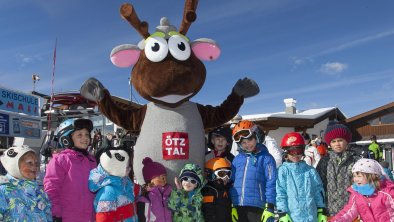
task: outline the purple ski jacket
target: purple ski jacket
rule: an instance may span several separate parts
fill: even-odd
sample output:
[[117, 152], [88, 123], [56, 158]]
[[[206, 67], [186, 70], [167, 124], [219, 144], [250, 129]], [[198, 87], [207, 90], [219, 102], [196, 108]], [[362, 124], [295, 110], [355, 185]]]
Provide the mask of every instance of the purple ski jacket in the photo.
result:
[[172, 215], [171, 211], [168, 207], [168, 200], [172, 191], [172, 187], [168, 184], [163, 187], [159, 186], [154, 187], [148, 192], [147, 196], [140, 196], [137, 200], [137, 211], [139, 219], [139, 222], [149, 222], [153, 221], [158, 222], [172, 222]]
[[351, 186], [347, 190], [351, 193], [348, 202], [340, 212], [332, 219], [329, 221], [338, 222], [342, 222], [353, 221], [359, 214], [363, 221], [386, 222], [394, 222], [394, 202], [393, 198], [394, 194], [394, 183], [385, 179], [386, 180], [381, 181], [381, 190], [368, 197], [361, 194], [353, 190]]
[[94, 208], [93, 210], [94, 193], [90, 192], [88, 185], [89, 172], [97, 166], [95, 158], [90, 155], [86, 156], [81, 153], [71, 149], [66, 149], [59, 153], [54, 155], [47, 166], [46, 174], [44, 180], [44, 191], [48, 194], [52, 207], [52, 215], [54, 216], [61, 217], [63, 222], [87, 222], [94, 221]]

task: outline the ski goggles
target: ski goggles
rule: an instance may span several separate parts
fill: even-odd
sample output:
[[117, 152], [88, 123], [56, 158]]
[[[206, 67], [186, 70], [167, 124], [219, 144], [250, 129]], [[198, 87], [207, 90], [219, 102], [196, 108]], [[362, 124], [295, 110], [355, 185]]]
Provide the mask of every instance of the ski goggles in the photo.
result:
[[288, 150], [286, 153], [289, 155], [293, 156], [302, 155], [304, 154], [304, 151], [301, 149], [291, 149], [293, 150]]
[[226, 179], [227, 176], [227, 179], [230, 179], [232, 174], [232, 171], [227, 169], [222, 169], [214, 171], [215, 176], [220, 179]]
[[234, 142], [238, 143], [239, 142], [243, 139], [246, 139], [252, 136], [253, 135], [253, 131], [250, 129], [243, 129], [245, 130], [241, 130], [237, 132], [233, 135], [233, 138]]
[[188, 182], [192, 184], [196, 184], [199, 182], [193, 178], [189, 177], [182, 177], [181, 180], [182, 181]]

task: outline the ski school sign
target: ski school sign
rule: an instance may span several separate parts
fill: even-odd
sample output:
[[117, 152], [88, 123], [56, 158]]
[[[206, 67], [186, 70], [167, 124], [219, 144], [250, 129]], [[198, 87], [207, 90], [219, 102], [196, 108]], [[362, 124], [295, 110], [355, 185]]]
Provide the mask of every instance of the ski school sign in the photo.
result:
[[17, 91], [11, 90], [1, 87], [0, 88], [0, 110], [2, 110], [10, 112], [23, 113], [32, 116], [39, 116], [39, 99], [35, 96], [24, 93]]

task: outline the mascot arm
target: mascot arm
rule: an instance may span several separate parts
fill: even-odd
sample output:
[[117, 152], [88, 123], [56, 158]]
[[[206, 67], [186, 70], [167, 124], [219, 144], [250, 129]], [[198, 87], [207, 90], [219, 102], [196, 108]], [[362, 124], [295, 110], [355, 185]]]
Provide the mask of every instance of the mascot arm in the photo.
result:
[[127, 130], [134, 132], [140, 131], [141, 126], [146, 112], [146, 105], [139, 108], [124, 109], [120, 107], [115, 103], [107, 89], [103, 89], [104, 96], [102, 100], [98, 103], [100, 112], [117, 125]]
[[244, 100], [244, 97], [242, 96], [237, 95], [233, 90], [232, 92], [223, 103], [219, 106], [214, 107], [209, 105], [204, 106], [199, 104], [197, 104], [201, 116], [202, 118], [204, 129], [216, 127], [225, 123], [232, 119], [238, 112]]

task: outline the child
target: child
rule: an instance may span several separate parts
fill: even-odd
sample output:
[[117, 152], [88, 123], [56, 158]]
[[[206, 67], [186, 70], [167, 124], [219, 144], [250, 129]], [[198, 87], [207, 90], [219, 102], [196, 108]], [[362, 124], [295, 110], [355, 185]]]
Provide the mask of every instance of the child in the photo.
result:
[[256, 134], [257, 126], [249, 120], [242, 120], [233, 129], [233, 139], [239, 147], [239, 153], [234, 159], [232, 163], [232, 180], [234, 183], [230, 190], [231, 198], [234, 208], [232, 212], [232, 216], [240, 221], [258, 221], [269, 222], [274, 221], [274, 210], [276, 193], [276, 189], [275, 185], [277, 176], [276, 165], [274, 158], [269, 153], [266, 147], [262, 144], [258, 143]]
[[323, 222], [327, 221], [327, 216], [325, 215], [324, 192], [323, 186], [320, 178], [315, 168], [305, 163], [302, 159], [304, 154], [305, 144], [304, 140], [301, 134], [294, 132], [285, 134], [282, 139], [281, 146], [284, 151], [284, 157], [286, 161], [279, 167], [278, 174], [278, 178], [276, 182], [276, 204], [279, 215], [279, 220], [282, 221], [305, 222], [312, 222], [316, 221]]
[[176, 190], [173, 190], [170, 196], [168, 207], [173, 211], [173, 222], [203, 222], [204, 218], [201, 211], [202, 199], [201, 190], [205, 183], [203, 178], [202, 169], [196, 164], [186, 164], [182, 170], [179, 176], [180, 181], [175, 177]]
[[170, 196], [172, 190], [171, 186], [167, 182], [167, 173], [165, 167], [161, 164], [157, 162], [153, 162], [151, 158], [147, 157], [143, 159], [143, 163], [142, 173], [146, 184], [144, 186], [142, 195], [137, 199], [137, 206], [138, 220], [141, 222], [150, 222], [152, 221], [159, 222], [163, 221], [170, 222], [172, 221], [172, 215], [171, 211], [168, 207], [168, 200]]
[[351, 178], [352, 178], [351, 170], [354, 164], [358, 159], [360, 158], [350, 151], [347, 150], [348, 144], [351, 140], [352, 136], [351, 132], [348, 127], [337, 122], [331, 122], [327, 127], [324, 136], [326, 143], [329, 144], [332, 150], [320, 160], [316, 168], [319, 174], [326, 192], [327, 201], [326, 203], [329, 216], [334, 215], [340, 211], [346, 203], [349, 197], [348, 191], [347, 193], [345, 188], [352, 184]]
[[214, 222], [218, 221], [223, 222], [231, 222], [231, 200], [228, 194], [229, 187], [229, 183], [231, 176], [231, 163], [226, 159], [217, 157], [210, 160], [206, 162], [205, 167], [205, 171], [208, 182], [201, 191], [203, 196], [203, 200], [202, 209], [205, 221], [206, 222]]
[[59, 125], [58, 130], [59, 143], [63, 148], [67, 148], [59, 153], [54, 154], [47, 167], [46, 174], [44, 178], [44, 188], [47, 193], [52, 204], [52, 213], [54, 221], [71, 222], [85, 222], [94, 221], [94, 211], [93, 207], [94, 195], [88, 188], [88, 179], [91, 170], [97, 166], [95, 158], [86, 151], [90, 143], [90, 133], [94, 127], [90, 119], [68, 119]]
[[208, 139], [210, 139], [210, 143], [208, 143], [208, 147], [213, 149], [206, 154], [205, 160], [207, 161], [213, 158], [217, 157], [221, 157], [225, 158], [231, 162], [234, 158], [234, 156], [230, 151], [230, 145], [232, 144], [231, 137], [231, 132], [229, 128], [225, 127], [222, 126], [215, 129], [209, 134]]
[[394, 184], [383, 176], [383, 170], [377, 161], [370, 159], [361, 159], [355, 163], [352, 169], [354, 184], [347, 189], [350, 193], [350, 197], [348, 202], [345, 206], [331, 221], [336, 222], [340, 222], [353, 221], [358, 216], [360, 216], [362, 221], [369, 222], [369, 221], [382, 222], [394, 221]]
[[389, 163], [387, 161], [383, 161], [380, 163], [385, 173], [389, 178], [392, 182], [394, 179], [391, 169], [389, 169]]
[[47, 194], [38, 185], [36, 181], [37, 172], [39, 171], [39, 163], [38, 158], [35, 152], [27, 146], [18, 146], [7, 149], [1, 157], [1, 161], [8, 173], [4, 176], [0, 176], [0, 221], [39, 221], [41, 222], [52, 221], [51, 210], [51, 206]]
[[138, 195], [139, 187], [134, 185], [128, 175], [131, 168], [129, 165], [130, 157], [130, 151], [125, 149], [112, 147], [106, 147], [100, 155], [98, 167], [90, 171], [89, 182], [89, 189], [96, 194], [94, 202], [94, 206], [96, 213], [96, 222], [117, 221], [131, 222], [137, 220], [137, 216], [135, 202], [135, 197]]

